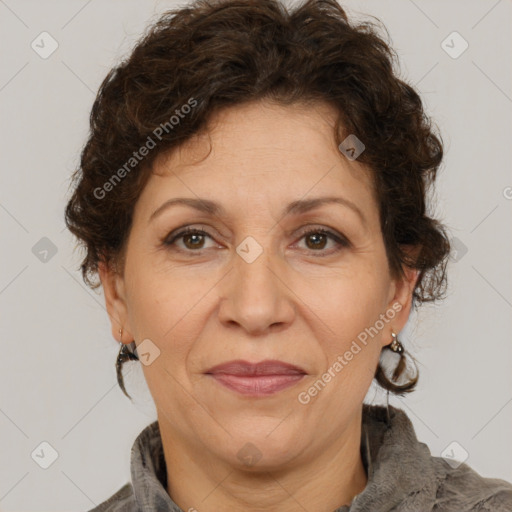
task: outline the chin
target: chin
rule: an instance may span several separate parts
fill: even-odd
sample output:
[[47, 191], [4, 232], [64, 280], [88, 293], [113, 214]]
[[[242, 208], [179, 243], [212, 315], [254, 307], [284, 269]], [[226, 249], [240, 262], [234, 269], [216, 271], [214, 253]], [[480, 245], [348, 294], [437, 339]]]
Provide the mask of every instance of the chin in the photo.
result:
[[[229, 453], [223, 453], [224, 457], [228, 457], [234, 465], [253, 470], [273, 470], [287, 464], [297, 456], [301, 449], [297, 441], [298, 434], [290, 432], [283, 424], [276, 428], [279, 423], [273, 417], [271, 421], [261, 422], [252, 422], [250, 426], [245, 428], [241, 427], [239, 432], [235, 433], [229, 438], [229, 443], [216, 444], [213, 450], [220, 446], [229, 448]], [[230, 431], [227, 425], [226, 430]]]

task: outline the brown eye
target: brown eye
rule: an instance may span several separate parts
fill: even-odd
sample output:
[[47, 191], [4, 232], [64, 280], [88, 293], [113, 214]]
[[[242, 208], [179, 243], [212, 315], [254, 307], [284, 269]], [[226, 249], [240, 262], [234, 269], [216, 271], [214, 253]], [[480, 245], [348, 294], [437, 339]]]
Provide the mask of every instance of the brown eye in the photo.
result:
[[[318, 254], [318, 256], [326, 255], [334, 253], [344, 248], [350, 247], [350, 243], [346, 238], [341, 235], [338, 235], [328, 230], [317, 228], [315, 229], [310, 229], [303, 233], [301, 239], [306, 240], [306, 249], [315, 252], [321, 253], [325, 251], [329, 251], [325, 254]], [[329, 241], [334, 241], [334, 248], [330, 250], [325, 248]]]
[[314, 249], [324, 249], [326, 243], [327, 243], [328, 239], [327, 235], [323, 233], [314, 232], [310, 234], [309, 234], [305, 237], [307, 241], [308, 240], [311, 241], [311, 244], [307, 244], [309, 248]]
[[204, 235], [199, 233], [188, 233], [182, 236], [184, 243], [187, 247], [192, 249], [197, 248], [202, 248], [202, 244], [204, 243]]
[[[328, 255], [336, 252], [344, 248], [350, 247], [350, 243], [344, 236], [336, 234], [328, 230], [317, 228], [311, 229], [303, 233], [300, 240], [306, 240], [306, 250], [318, 253], [318, 256]], [[205, 231], [200, 229], [188, 227], [181, 230], [175, 234], [173, 233], [164, 241], [164, 245], [185, 252], [199, 252], [203, 249], [208, 249], [205, 246], [206, 238], [214, 239]], [[331, 240], [334, 244], [334, 247], [330, 249], [326, 247]]]
[[[177, 248], [186, 251], [198, 251], [205, 248], [204, 245], [206, 237], [211, 238], [211, 237], [205, 230], [190, 228], [186, 228], [171, 236], [163, 242], [165, 246], [177, 246]], [[183, 243], [183, 247], [176, 243], [176, 242], [181, 240]]]

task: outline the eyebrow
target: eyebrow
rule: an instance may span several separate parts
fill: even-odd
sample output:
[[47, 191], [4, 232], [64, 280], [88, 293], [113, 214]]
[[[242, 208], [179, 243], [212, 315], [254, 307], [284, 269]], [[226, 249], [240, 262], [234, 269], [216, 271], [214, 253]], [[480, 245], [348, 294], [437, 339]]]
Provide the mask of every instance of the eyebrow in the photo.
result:
[[[357, 214], [365, 225], [367, 224], [366, 218], [357, 205], [348, 199], [341, 197], [328, 196], [308, 199], [297, 200], [290, 203], [283, 209], [282, 216], [294, 214], [302, 214], [326, 204], [339, 204], [349, 208]], [[207, 199], [185, 198], [174, 198], [166, 201], [152, 213], [147, 222], [151, 221], [165, 210], [175, 205], [185, 205], [207, 214], [224, 217], [226, 216], [226, 211], [220, 204]]]

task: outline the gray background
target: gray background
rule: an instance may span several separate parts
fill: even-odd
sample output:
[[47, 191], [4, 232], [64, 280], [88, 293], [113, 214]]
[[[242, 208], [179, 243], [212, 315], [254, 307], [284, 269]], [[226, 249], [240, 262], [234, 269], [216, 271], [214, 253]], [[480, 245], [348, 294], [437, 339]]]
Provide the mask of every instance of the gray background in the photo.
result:
[[[130, 448], [137, 434], [156, 417], [138, 362], [130, 365], [126, 384], [138, 403], [133, 406], [117, 387], [114, 364], [119, 345], [112, 339], [102, 294], [86, 288], [77, 269], [81, 254], [73, 249], [76, 242], [64, 228], [63, 211], [68, 195], [69, 178], [87, 134], [89, 112], [97, 88], [108, 70], [129, 48], [151, 19], [176, 3], [131, 1], [30, 1], [0, 0], [1, 65], [0, 70], [1, 161], [0, 215], [2, 254], [0, 273], [1, 340], [0, 377], [0, 511], [87, 510], [108, 497], [129, 480]], [[511, 260], [512, 158], [511, 1], [372, 0], [343, 2], [350, 14], [367, 13], [379, 17], [387, 27], [401, 60], [402, 76], [416, 85], [444, 136], [446, 155], [439, 181], [434, 210], [448, 226], [459, 250], [451, 264], [448, 300], [411, 317], [402, 341], [420, 362], [421, 379], [417, 391], [406, 398], [389, 400], [409, 413], [419, 439], [426, 443], [434, 455], [440, 455], [453, 441], [469, 453], [467, 463], [483, 475], [512, 481], [512, 426]], [[455, 30], [470, 44], [467, 50], [454, 60], [440, 44]], [[60, 45], [53, 54], [44, 60], [30, 46], [46, 30]], [[45, 440], [58, 452], [58, 459], [44, 470], [30, 456]], [[366, 400], [380, 403], [384, 395], [371, 386]], [[50, 240], [56, 254], [42, 252], [48, 245]]]

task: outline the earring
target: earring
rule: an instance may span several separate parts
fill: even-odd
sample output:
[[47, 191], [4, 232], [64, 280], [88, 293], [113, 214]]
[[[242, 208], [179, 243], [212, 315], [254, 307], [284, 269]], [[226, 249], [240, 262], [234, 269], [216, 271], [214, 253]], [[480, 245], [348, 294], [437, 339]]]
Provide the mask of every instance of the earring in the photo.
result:
[[129, 350], [127, 344], [122, 343], [122, 328], [119, 328], [119, 334], [120, 340], [119, 342], [121, 346], [118, 356], [117, 362], [121, 365], [128, 360], [138, 360], [137, 354], [133, 350], [137, 347], [134, 347], [134, 341], [128, 345], [132, 346], [132, 351]]
[[[400, 360], [393, 374], [393, 380], [396, 380], [401, 372], [401, 364], [403, 360], [402, 355], [404, 351], [404, 348], [402, 344], [398, 339], [397, 335], [393, 331], [391, 332], [392, 340], [391, 344], [384, 348], [388, 348], [395, 353], [400, 354]], [[386, 394], [386, 419], [388, 427], [391, 425], [391, 421], [389, 407], [389, 388]]]
[[404, 352], [404, 348], [402, 344], [398, 339], [396, 334], [392, 331], [391, 334], [392, 338], [393, 338], [391, 343], [389, 346], [390, 350], [391, 350], [396, 353], [401, 354]]
[[387, 348], [400, 356], [398, 363], [392, 375], [392, 379], [395, 383], [399, 377], [402, 373], [405, 368], [405, 363], [404, 348], [402, 344], [398, 339], [397, 335], [392, 331], [391, 334], [392, 338], [392, 342], [384, 348]]
[[[418, 379], [418, 373], [416, 364], [414, 358], [407, 352], [395, 333], [392, 330], [391, 334], [392, 340], [390, 344], [383, 347], [379, 363], [376, 370], [375, 377], [378, 383], [386, 390], [399, 395], [412, 391], [416, 384]], [[407, 358], [411, 363], [415, 370], [412, 376], [408, 373], [411, 368], [407, 365]], [[400, 380], [409, 375], [409, 380], [399, 384]], [[394, 367], [394, 371], [390, 369]], [[395, 360], [398, 356], [398, 361]]]
[[[131, 398], [126, 391], [122, 372], [122, 367], [124, 363], [128, 360], [140, 360], [135, 352], [129, 350], [127, 344], [122, 343], [122, 327], [119, 330], [120, 345], [121, 345], [116, 361], [116, 370], [117, 380], [120, 387], [123, 392], [127, 397], [131, 399]], [[135, 344], [133, 341], [130, 345], [135, 349]]]

